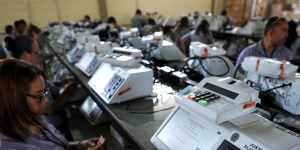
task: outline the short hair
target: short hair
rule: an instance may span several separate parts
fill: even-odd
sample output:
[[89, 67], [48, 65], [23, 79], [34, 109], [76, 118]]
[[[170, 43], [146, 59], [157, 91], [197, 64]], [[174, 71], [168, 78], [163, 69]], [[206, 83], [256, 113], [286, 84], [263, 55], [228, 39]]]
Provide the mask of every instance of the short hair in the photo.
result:
[[182, 28], [187, 27], [189, 27], [189, 21], [188, 17], [185, 16], [181, 18], [179, 22], [179, 26]]
[[30, 37], [26, 36], [20, 36], [15, 39], [15, 47], [13, 51], [12, 52], [12, 56], [18, 59], [20, 59], [21, 56], [26, 52], [31, 53], [32, 49], [32, 39]]
[[156, 25], [156, 21], [152, 18], [149, 18], [148, 20], [148, 24], [151, 25]]
[[278, 26], [280, 22], [286, 22], [287, 24], [287, 20], [284, 18], [279, 17], [275, 16], [270, 18], [269, 18], [265, 26], [264, 32], [264, 36], [265, 35], [271, 30], [277, 26]]
[[91, 20], [91, 17], [89, 15], [85, 15], [84, 18], [85, 19]]
[[14, 23], [15, 28], [19, 26], [20, 22], [19, 20], [16, 20]]
[[27, 23], [24, 19], [20, 19], [19, 22], [20, 24], [27, 25]]
[[136, 15], [142, 15], [142, 11], [139, 9], [136, 10]]
[[113, 23], [114, 24], [118, 22], [116, 21], [115, 17], [112, 16], [107, 19], [107, 23]]
[[25, 20], [23, 19], [21, 19], [14, 22], [14, 24], [15, 28], [21, 25], [25, 25], [26, 27], [27, 24]]
[[198, 26], [197, 25], [196, 32], [197, 36], [200, 32], [201, 30], [204, 34], [208, 34], [209, 32], [209, 26], [210, 26], [208, 21], [204, 19], [205, 20], [202, 20]]
[[12, 30], [14, 29], [12, 25], [6, 25], [5, 28], [5, 32], [6, 34], [10, 34], [14, 31]]
[[228, 15], [227, 14], [227, 12], [224, 8], [224, 10], [222, 10], [220, 14], [224, 16]]
[[28, 33], [29, 33], [31, 37], [32, 33], [37, 33], [37, 34], [41, 33], [41, 29], [35, 25], [31, 24], [28, 29]]

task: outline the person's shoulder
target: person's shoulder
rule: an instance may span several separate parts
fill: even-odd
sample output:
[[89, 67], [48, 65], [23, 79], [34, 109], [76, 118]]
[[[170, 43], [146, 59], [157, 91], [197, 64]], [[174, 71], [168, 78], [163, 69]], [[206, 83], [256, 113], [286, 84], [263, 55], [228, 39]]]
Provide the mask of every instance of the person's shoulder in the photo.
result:
[[0, 145], [0, 149], [3, 150], [1, 149], [6, 150], [42, 150], [38, 147], [33, 145], [28, 145], [30, 144], [16, 142], [6, 141], [0, 141], [1, 142]]
[[256, 46], [257, 48], [257, 43], [253, 43], [255, 44], [252, 44], [246, 47], [242, 50], [242, 53], [249, 53], [253, 52], [257, 49]]
[[1, 133], [0, 134], [0, 150], [4, 149], [7, 150], [16, 150], [20, 149], [25, 150], [41, 150], [41, 149], [33, 145], [28, 144], [19, 142], [19, 141], [12, 138], [6, 136]]
[[238, 60], [243, 59], [243, 58], [249, 56], [254, 54], [252, 53], [254, 53], [256, 49], [257, 43], [253, 44], [252, 44], [244, 48], [239, 55]]

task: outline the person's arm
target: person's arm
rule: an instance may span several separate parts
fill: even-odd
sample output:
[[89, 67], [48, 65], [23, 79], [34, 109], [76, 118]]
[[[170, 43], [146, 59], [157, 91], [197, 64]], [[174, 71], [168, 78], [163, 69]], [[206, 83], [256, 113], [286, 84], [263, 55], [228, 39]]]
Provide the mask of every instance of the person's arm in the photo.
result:
[[190, 37], [189, 34], [187, 34], [185, 35], [179, 39], [179, 43], [180, 45], [179, 46], [182, 52], [187, 56], [189, 55], [188, 52], [189, 47], [188, 47], [191, 40], [190, 41]]
[[100, 136], [100, 137], [88, 139], [88, 140], [79, 141], [69, 142], [69, 149], [72, 150], [106, 150], [107, 148], [106, 143], [106, 139], [102, 136]]
[[239, 79], [243, 79], [244, 77], [245, 72], [242, 67], [241, 65], [245, 58], [249, 56], [251, 56], [251, 52], [250, 50], [252, 49], [246, 48], [240, 53], [240, 54], [236, 62], [235, 69], [235, 73], [236, 71], [235, 75], [236, 77], [236, 74], [239, 74]]
[[81, 145], [80, 142], [81, 141], [71, 141], [73, 142], [69, 142], [68, 145], [70, 150], [82, 150], [81, 146], [79, 145]]
[[214, 39], [212, 34], [213, 33], [209, 31], [208, 36], [208, 44], [213, 44], [214, 43]]

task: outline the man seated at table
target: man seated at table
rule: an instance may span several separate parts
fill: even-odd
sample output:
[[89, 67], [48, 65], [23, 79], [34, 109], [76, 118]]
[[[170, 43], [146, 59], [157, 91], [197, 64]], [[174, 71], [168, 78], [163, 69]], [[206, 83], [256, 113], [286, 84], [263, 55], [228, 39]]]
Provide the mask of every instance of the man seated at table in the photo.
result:
[[[58, 130], [62, 132], [69, 141], [72, 141], [73, 139], [71, 132], [68, 127], [68, 122], [66, 116], [65, 110], [64, 109], [64, 105], [66, 101], [66, 97], [73, 94], [72, 87], [76, 85], [72, 83], [69, 83], [65, 84], [64, 92], [60, 93], [60, 88], [56, 87], [54, 84], [49, 81], [47, 81], [47, 85], [50, 91], [51, 95], [53, 99], [53, 102], [47, 111], [48, 115], [47, 116], [48, 121], [54, 125]], [[16, 50], [12, 51], [12, 56], [17, 59], [24, 61], [33, 65], [39, 68], [39, 69], [43, 69], [43, 60], [42, 56], [38, 50], [34, 48], [33, 49], [34, 41], [28, 36], [20, 36], [15, 39], [15, 49]]]
[[241, 64], [246, 57], [251, 56], [264, 57], [268, 58], [272, 58], [280, 60], [287, 60], [287, 61], [291, 60], [291, 51], [283, 46], [286, 41], [288, 36], [288, 22], [283, 18], [275, 17], [271, 17], [268, 21], [265, 27], [264, 32], [264, 36], [262, 40], [257, 43], [254, 44], [247, 47], [243, 50], [242, 51], [239, 56], [236, 63], [236, 69], [240, 69], [239, 70], [243, 75], [244, 71], [240, 68]]

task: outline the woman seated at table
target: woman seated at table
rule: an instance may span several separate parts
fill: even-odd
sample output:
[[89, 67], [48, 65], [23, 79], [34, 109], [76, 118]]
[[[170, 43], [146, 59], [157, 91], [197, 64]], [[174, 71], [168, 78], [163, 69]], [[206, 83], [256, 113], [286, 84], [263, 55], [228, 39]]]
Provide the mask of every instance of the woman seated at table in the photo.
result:
[[180, 47], [184, 54], [186, 54], [186, 56], [189, 56], [189, 46], [191, 42], [195, 42], [196, 41], [206, 44], [212, 44], [214, 40], [212, 34], [209, 29], [209, 24], [206, 20], [202, 20], [201, 22], [196, 29], [184, 35], [180, 40]]
[[86, 140], [79, 142], [68, 143], [66, 139], [49, 123], [48, 123], [43, 115], [48, 106], [48, 95], [49, 93], [47, 89], [43, 72], [34, 66], [18, 60], [11, 59], [7, 59], [0, 62], [0, 116], [0, 149], [11, 150], [9, 149], [20, 150], [70, 150], [74, 149], [79, 150], [101, 150], [105, 149], [105, 140], [103, 137]]

